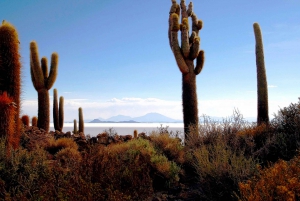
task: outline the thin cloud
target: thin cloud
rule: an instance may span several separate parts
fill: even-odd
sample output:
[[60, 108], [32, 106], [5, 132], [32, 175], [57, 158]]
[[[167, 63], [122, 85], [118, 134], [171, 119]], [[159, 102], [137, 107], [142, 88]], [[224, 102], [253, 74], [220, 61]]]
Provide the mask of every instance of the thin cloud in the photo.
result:
[[[142, 116], [148, 113], [155, 112], [162, 114], [171, 118], [179, 120], [183, 118], [182, 109], [182, 101], [175, 101], [165, 100], [154, 98], [134, 98], [121, 98], [123, 99], [114, 98], [109, 101], [93, 101], [86, 99], [66, 99], [64, 107], [66, 121], [71, 121], [74, 119], [78, 119], [78, 108], [81, 107], [83, 108], [84, 119], [107, 118], [118, 115], [124, 115], [134, 117]], [[252, 118], [257, 116], [257, 99], [217, 99], [215, 100], [199, 100], [198, 105], [199, 115], [205, 114], [214, 117], [226, 117], [231, 116], [235, 108], [238, 109], [245, 118]], [[22, 112], [31, 116], [37, 116], [37, 100], [27, 100], [22, 102]], [[289, 105], [290, 101], [269, 101], [269, 111], [270, 117], [275, 113], [277, 113], [278, 109]], [[50, 103], [50, 117], [52, 121], [52, 100]]]

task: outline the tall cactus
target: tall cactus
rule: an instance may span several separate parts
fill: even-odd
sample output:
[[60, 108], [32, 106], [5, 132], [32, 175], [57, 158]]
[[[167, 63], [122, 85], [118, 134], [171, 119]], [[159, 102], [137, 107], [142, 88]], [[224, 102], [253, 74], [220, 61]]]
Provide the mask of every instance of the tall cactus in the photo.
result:
[[268, 104], [268, 90], [266, 72], [264, 59], [264, 55], [262, 37], [261, 31], [260, 27], [258, 23], [254, 23], [253, 25], [256, 43], [255, 50], [256, 48], [256, 56], [257, 76], [257, 124], [259, 125], [263, 123], [267, 124], [269, 123]]
[[62, 131], [64, 122], [64, 98], [62, 95], [59, 99], [59, 104], [58, 106], [57, 93], [57, 89], [54, 89], [53, 92], [53, 116], [54, 126], [55, 130]]
[[58, 54], [53, 52], [51, 59], [51, 63], [50, 72], [48, 76], [48, 69], [47, 58], [43, 57], [41, 60], [41, 65], [40, 65], [37, 45], [35, 41], [30, 42], [30, 69], [32, 82], [38, 94], [38, 127], [43, 129], [49, 132], [50, 115], [50, 111], [49, 94], [48, 90], [50, 90], [56, 80], [58, 68]]
[[[16, 107], [14, 110], [14, 120], [10, 122], [13, 123], [14, 132], [10, 134], [13, 136], [7, 136], [12, 140], [11, 143], [15, 149], [17, 148], [19, 143], [20, 137], [20, 123], [19, 119], [20, 111], [20, 104], [21, 82], [21, 66], [19, 50], [19, 42], [17, 30], [9, 22], [3, 21], [0, 27], [0, 95], [6, 92], [8, 97], [10, 97]], [[5, 114], [4, 111], [0, 111], [0, 116]]]
[[[192, 1], [188, 6], [188, 10], [184, 0], [181, 0], [180, 7], [177, 3], [176, 0], [172, 0], [172, 5], [170, 10], [169, 21], [169, 27], [168, 34], [170, 46], [173, 53], [178, 66], [182, 74], [182, 95], [183, 113], [184, 125], [185, 139], [189, 132], [189, 126], [194, 125], [197, 129], [198, 125], [198, 107], [196, 89], [196, 76], [202, 71], [204, 63], [204, 51], [200, 49], [200, 41], [199, 32], [202, 28], [202, 21], [197, 19], [197, 17], [193, 11], [193, 6]], [[179, 46], [178, 37], [178, 33], [179, 29], [181, 32], [181, 47]], [[190, 31], [188, 17], [191, 17], [192, 23], [191, 34], [188, 32]], [[181, 11], [181, 24], [179, 24], [180, 9]], [[196, 66], [195, 68], [194, 61], [196, 58]]]
[[79, 109], [79, 131], [77, 132], [81, 133], [80, 132], [84, 133], [84, 127], [83, 112], [81, 106]]

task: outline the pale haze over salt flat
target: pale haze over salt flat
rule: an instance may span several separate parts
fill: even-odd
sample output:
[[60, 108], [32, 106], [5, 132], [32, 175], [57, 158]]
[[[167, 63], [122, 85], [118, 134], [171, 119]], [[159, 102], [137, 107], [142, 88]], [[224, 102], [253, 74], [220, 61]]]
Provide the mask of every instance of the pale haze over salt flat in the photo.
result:
[[[29, 67], [29, 42], [35, 40], [38, 44], [40, 56], [45, 56], [50, 60], [51, 53], [55, 51], [59, 54], [59, 70], [57, 79], [53, 87], [49, 92], [52, 100], [53, 89], [57, 88], [59, 96], [65, 96], [65, 120], [69, 121], [78, 117], [78, 107], [82, 107], [85, 119], [106, 118], [117, 115], [125, 115], [133, 117], [141, 116], [151, 112], [156, 112], [175, 119], [182, 119], [181, 92], [181, 76], [170, 48], [167, 35], [168, 23], [168, 16], [171, 0], [134, 1], [122, 0], [107, 0], [95, 1], [91, 0], [65, 1], [51, 0], [37, 1], [23, 1], [12, 0], [0, 2], [1, 17], [15, 26], [19, 33], [23, 70], [22, 112], [31, 116], [37, 115], [37, 94], [31, 82]], [[300, 81], [300, 0], [284, 1], [245, 1], [231, 0], [193, 1], [196, 15], [203, 20], [204, 26], [200, 33], [201, 47], [205, 52], [206, 59], [203, 71], [197, 77], [197, 88], [199, 108], [199, 115], [204, 114], [211, 116], [224, 117], [231, 115], [235, 107], [246, 117], [256, 117], [256, 67], [255, 60], [253, 23], [258, 21], [262, 30], [269, 91], [270, 117], [281, 108], [298, 101]]]

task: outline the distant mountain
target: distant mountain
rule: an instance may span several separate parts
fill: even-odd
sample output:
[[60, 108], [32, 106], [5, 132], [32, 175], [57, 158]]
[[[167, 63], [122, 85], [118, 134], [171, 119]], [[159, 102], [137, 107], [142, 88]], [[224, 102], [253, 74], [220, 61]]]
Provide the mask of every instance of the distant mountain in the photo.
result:
[[158, 113], [149, 113], [145, 115], [140, 117], [133, 118], [134, 121], [149, 123], [168, 123], [183, 122], [180, 120], [176, 120], [165, 116]]
[[133, 119], [132, 117], [123, 115], [116, 115], [118, 116], [114, 116], [104, 120], [103, 118], [103, 121], [113, 121], [117, 122], [124, 121], [129, 121]]

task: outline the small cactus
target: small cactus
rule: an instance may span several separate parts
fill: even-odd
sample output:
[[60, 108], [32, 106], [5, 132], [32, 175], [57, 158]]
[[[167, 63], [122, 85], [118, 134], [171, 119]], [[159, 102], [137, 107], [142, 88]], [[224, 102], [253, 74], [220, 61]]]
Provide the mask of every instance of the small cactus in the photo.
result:
[[137, 138], [138, 136], [138, 131], [136, 130], [134, 130], [134, 138]]
[[38, 118], [35, 116], [33, 118], [32, 116], [31, 126], [36, 127], [37, 127]]
[[76, 134], [78, 133], [77, 124], [77, 122], [75, 118], [74, 120], [74, 126], [73, 133]]
[[258, 23], [254, 23], [253, 25], [255, 37], [256, 45], [255, 47], [256, 51], [256, 56], [257, 76], [257, 124], [260, 125], [263, 123], [267, 124], [269, 123], [268, 104], [268, 92], [267, 79], [265, 66], [264, 57], [263, 44], [262, 40], [262, 36], [260, 27]]
[[[172, 4], [169, 15], [169, 29], [168, 33], [170, 46], [175, 58], [177, 64], [182, 74], [182, 97], [183, 113], [184, 127], [185, 137], [186, 139], [189, 132], [189, 125], [198, 128], [198, 108], [196, 88], [196, 76], [202, 71], [204, 63], [204, 51], [200, 49], [200, 41], [199, 32], [202, 28], [202, 21], [197, 19], [197, 17], [193, 11], [193, 4], [191, 3], [187, 7], [184, 0], [181, 0], [180, 7], [177, 3], [176, 0], [172, 0]], [[192, 31], [189, 36], [189, 23], [188, 18], [190, 17], [192, 21]], [[179, 29], [181, 32], [181, 47], [179, 46], [178, 37], [178, 33]], [[181, 12], [181, 25], [179, 22], [180, 10]], [[196, 66], [193, 64], [196, 58]]]
[[53, 92], [53, 116], [54, 126], [55, 130], [62, 131], [63, 127], [64, 119], [64, 98], [61, 96], [59, 100], [59, 104], [58, 106], [57, 93], [57, 89], [54, 89]]
[[[5, 96], [11, 98], [14, 105], [14, 120], [10, 122], [13, 124], [14, 132], [7, 137], [13, 140], [13, 148], [17, 148], [20, 138], [20, 109], [21, 79], [21, 66], [19, 50], [20, 42], [19, 42], [17, 30], [14, 27], [14, 26], [4, 20], [3, 21], [0, 27], [0, 95]], [[0, 116], [5, 115], [3, 112], [0, 112]], [[3, 94], [6, 93], [6, 95]]]
[[51, 59], [51, 63], [50, 72], [48, 76], [48, 69], [47, 58], [43, 57], [41, 60], [41, 65], [40, 65], [37, 45], [35, 41], [30, 42], [30, 69], [32, 82], [35, 88], [38, 93], [38, 127], [43, 129], [49, 132], [50, 120], [50, 105], [49, 94], [48, 90], [50, 90], [56, 80], [58, 68], [58, 54], [53, 52]]
[[84, 127], [83, 112], [81, 106], [79, 109], [79, 134], [80, 132], [84, 133]]
[[30, 119], [28, 115], [24, 115], [21, 117], [21, 121], [24, 126], [29, 126], [30, 124]]

